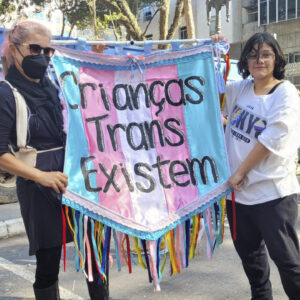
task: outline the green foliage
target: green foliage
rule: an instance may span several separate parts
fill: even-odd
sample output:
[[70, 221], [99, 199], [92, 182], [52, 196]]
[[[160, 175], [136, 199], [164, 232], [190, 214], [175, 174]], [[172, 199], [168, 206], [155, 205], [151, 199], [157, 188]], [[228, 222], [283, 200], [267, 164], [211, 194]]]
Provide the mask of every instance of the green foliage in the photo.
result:
[[16, 7], [10, 0], [3, 0], [1, 1], [0, 2], [0, 15], [2, 16], [4, 14], [9, 13], [15, 11]]
[[10, 1], [12, 0], [0, 0], [0, 21], [2, 22], [11, 21], [11, 15], [9, 15], [13, 12], [17, 12], [18, 15], [24, 15], [23, 11], [24, 7], [28, 7], [28, 3], [24, 0]]
[[[113, 10], [112, 8], [107, 6], [102, 0], [96, 0], [96, 13], [93, 12], [93, 0], [55, 0], [56, 7], [52, 9], [59, 9], [67, 20], [72, 28], [76, 25], [78, 29], [83, 30], [87, 28], [94, 28], [95, 35], [98, 35], [100, 32], [109, 28], [113, 28], [121, 33], [121, 24], [130, 27], [131, 27], [130, 22], [134, 20], [136, 23], [136, 18], [127, 21], [128, 25], [124, 24], [124, 12], [119, 7], [118, 0], [111, 0], [110, 3], [114, 5], [117, 9]], [[9, 12], [14, 11], [21, 12], [25, 6], [32, 5], [36, 6], [36, 11], [39, 12], [50, 6], [49, 4], [54, 2], [51, 0], [0, 0], [0, 18], [8, 14]], [[161, 5], [163, 0], [126, 0], [133, 15], [133, 16], [137, 17], [138, 12], [145, 7], [151, 5], [155, 5], [158, 9]], [[53, 11], [49, 11], [49, 18], [52, 12]], [[122, 18], [123, 24], [121, 21]]]

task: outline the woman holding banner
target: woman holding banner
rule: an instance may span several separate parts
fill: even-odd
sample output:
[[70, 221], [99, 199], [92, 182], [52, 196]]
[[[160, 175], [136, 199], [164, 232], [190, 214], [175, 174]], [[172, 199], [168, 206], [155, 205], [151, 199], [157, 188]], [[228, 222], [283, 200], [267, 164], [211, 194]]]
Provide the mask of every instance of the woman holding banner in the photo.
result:
[[[227, 85], [226, 92], [226, 104], [225, 113], [229, 115], [225, 134], [229, 160], [232, 175], [228, 181], [231, 188], [235, 189], [236, 213], [236, 228], [234, 225], [234, 203], [231, 199], [227, 201], [228, 218], [235, 248], [240, 257], [251, 287], [252, 299], [261, 299], [268, 300], [272, 299], [271, 283], [269, 279], [270, 271], [266, 249], [278, 268], [284, 289], [290, 300], [300, 300], [300, 262], [299, 243], [295, 227], [298, 214], [297, 195], [300, 191], [295, 172], [294, 160], [299, 143], [300, 119], [300, 103], [296, 88], [288, 81], [283, 80], [286, 63], [281, 49], [278, 43], [270, 33], [255, 33], [246, 43], [241, 55], [238, 65], [239, 71], [244, 79]], [[222, 36], [212, 36], [215, 41], [221, 40]]]
[[[17, 192], [24, 222], [29, 241], [29, 255], [35, 255], [37, 263], [35, 281], [33, 285], [36, 300], [59, 300], [58, 277], [63, 239], [63, 228], [61, 204], [61, 193], [64, 193], [68, 184], [68, 177], [63, 173], [64, 157], [65, 134], [63, 128], [62, 108], [58, 96], [58, 92], [54, 86], [45, 74], [51, 57], [54, 53], [54, 49], [50, 47], [51, 34], [47, 27], [35, 21], [28, 20], [17, 23], [9, 33], [2, 48], [2, 52], [8, 64], [8, 71], [6, 75], [6, 81], [0, 84], [0, 167], [17, 176]], [[108, 299], [108, 286], [101, 282], [94, 261], [93, 266], [94, 282], [88, 282], [88, 288], [91, 299]], [[67, 235], [66, 242], [72, 241], [71, 236]], [[11, 151], [16, 152], [16, 156], [12, 155]]]

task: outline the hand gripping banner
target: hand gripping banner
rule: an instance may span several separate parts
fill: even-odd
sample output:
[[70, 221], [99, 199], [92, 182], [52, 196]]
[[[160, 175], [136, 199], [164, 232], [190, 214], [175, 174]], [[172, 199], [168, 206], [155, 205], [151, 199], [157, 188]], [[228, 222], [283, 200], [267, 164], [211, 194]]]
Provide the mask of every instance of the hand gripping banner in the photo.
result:
[[[106, 259], [109, 248], [110, 236], [114, 237], [118, 266], [123, 265], [125, 259], [131, 271], [131, 252], [129, 235], [133, 237], [140, 263], [148, 268], [149, 280], [153, 279], [158, 290], [160, 277], [159, 250], [162, 242], [168, 245], [170, 256], [172, 273], [179, 273], [182, 268], [187, 267], [189, 258], [193, 257], [202, 223], [206, 233], [209, 257], [222, 240], [224, 213], [224, 197], [229, 191], [227, 184], [229, 172], [223, 134], [211, 42], [205, 41], [195, 47], [155, 53], [136, 57], [131, 55], [115, 56], [58, 48], [53, 63], [59, 81], [62, 88], [67, 108], [68, 130], [64, 171], [69, 177], [68, 189], [63, 198], [63, 203], [72, 209], [72, 213], [67, 209], [67, 218], [73, 232], [77, 251], [77, 268], [84, 265], [85, 251], [91, 251], [95, 254], [101, 275], [105, 278]], [[88, 222], [92, 231], [92, 238], [86, 238]], [[145, 259], [142, 258], [140, 248], [144, 249]]]

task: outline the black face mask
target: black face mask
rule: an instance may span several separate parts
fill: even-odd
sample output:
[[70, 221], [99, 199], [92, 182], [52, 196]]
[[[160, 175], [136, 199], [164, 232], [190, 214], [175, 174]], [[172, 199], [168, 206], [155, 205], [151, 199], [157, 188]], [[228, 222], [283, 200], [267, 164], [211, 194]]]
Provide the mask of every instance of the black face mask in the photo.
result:
[[22, 68], [25, 74], [29, 77], [33, 79], [42, 79], [44, 76], [50, 60], [50, 57], [47, 56], [43, 54], [38, 54], [40, 55], [29, 55], [24, 57], [22, 63]]

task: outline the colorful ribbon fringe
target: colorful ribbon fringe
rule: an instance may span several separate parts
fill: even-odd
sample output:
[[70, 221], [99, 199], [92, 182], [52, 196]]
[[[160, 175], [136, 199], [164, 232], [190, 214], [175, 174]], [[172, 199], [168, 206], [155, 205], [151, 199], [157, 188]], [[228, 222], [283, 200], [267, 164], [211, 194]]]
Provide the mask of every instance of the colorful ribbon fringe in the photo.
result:
[[[225, 198], [222, 198], [204, 211], [194, 216], [167, 233], [156, 241], [152, 241], [140, 240], [135, 237], [131, 237], [115, 230], [111, 232], [111, 228], [80, 213], [66, 206], [62, 212], [63, 216], [64, 232], [66, 229], [66, 221], [73, 235], [76, 252], [76, 257], [75, 262], [77, 270], [82, 270], [88, 280], [93, 280], [92, 266], [91, 259], [94, 258], [99, 273], [102, 281], [107, 281], [111, 238], [113, 235], [114, 247], [118, 270], [120, 270], [126, 263], [130, 274], [132, 271], [132, 263], [135, 263], [132, 254], [135, 253], [142, 268], [147, 269], [150, 282], [154, 282], [154, 287], [155, 291], [160, 291], [160, 287], [159, 283], [166, 264], [168, 250], [170, 259], [170, 275], [181, 273], [181, 270], [188, 267], [189, 260], [195, 257], [196, 251], [204, 231], [206, 233], [207, 249], [207, 256], [211, 258], [215, 248], [219, 246], [223, 241], [224, 231], [225, 207]], [[64, 237], [64, 262], [66, 256], [65, 239]], [[160, 259], [163, 254], [164, 258]], [[198, 256], [200, 252], [198, 248]]]

